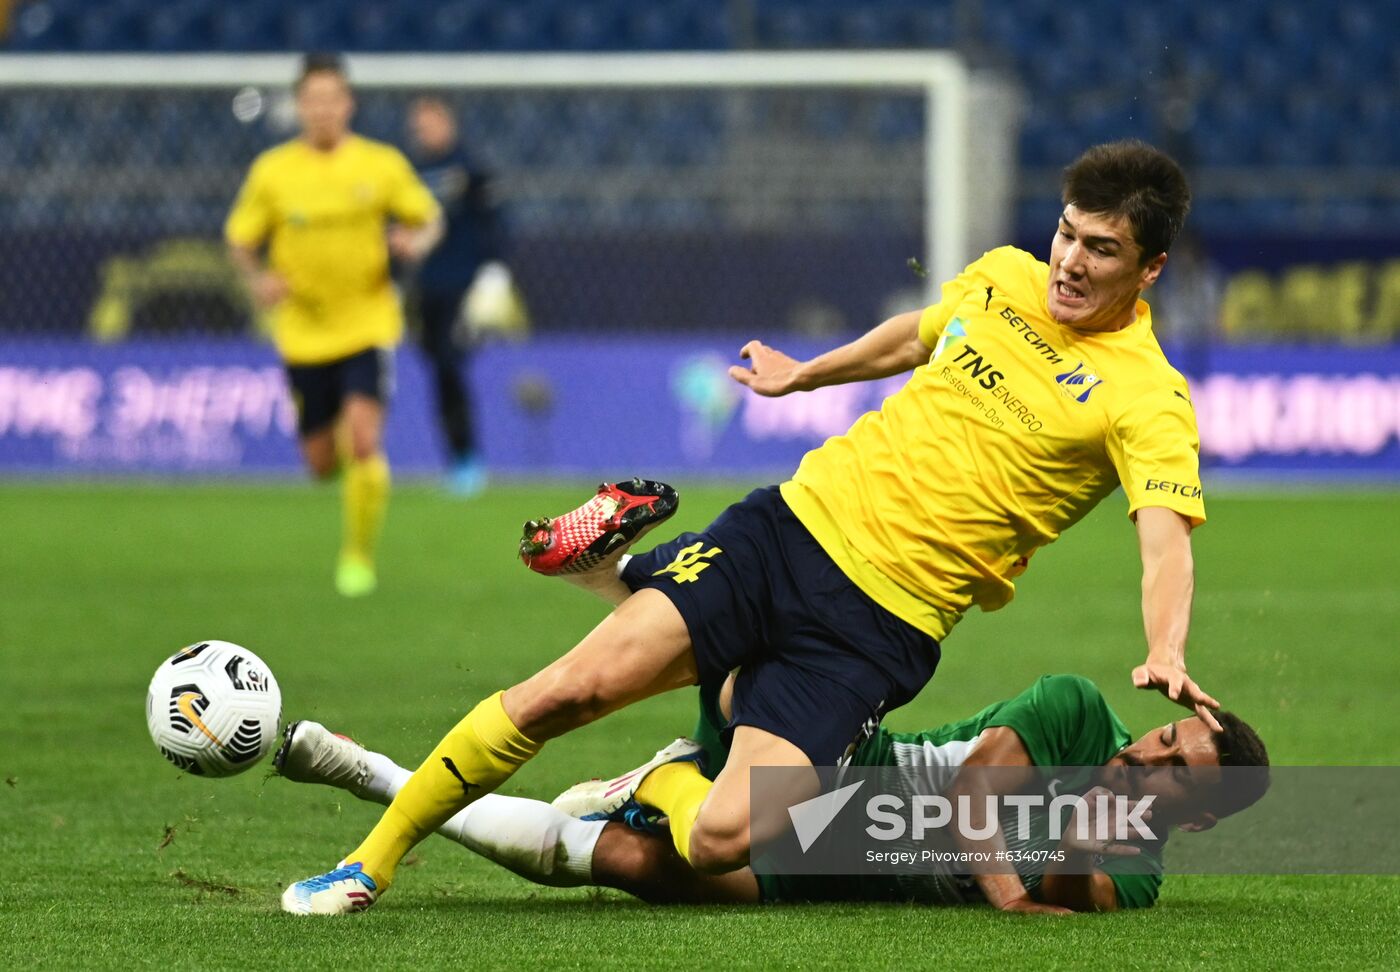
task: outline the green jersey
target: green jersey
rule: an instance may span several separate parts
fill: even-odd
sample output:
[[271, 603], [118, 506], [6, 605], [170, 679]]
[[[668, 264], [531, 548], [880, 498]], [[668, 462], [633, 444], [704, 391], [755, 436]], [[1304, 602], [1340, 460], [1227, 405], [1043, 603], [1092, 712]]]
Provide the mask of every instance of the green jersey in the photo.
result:
[[[1014, 698], [991, 705], [967, 719], [922, 732], [902, 733], [879, 729], [856, 749], [851, 760], [854, 765], [910, 767], [940, 787], [950, 782], [983, 734], [991, 728], [1005, 726], [1016, 732], [1034, 765], [1050, 767], [1100, 767], [1133, 740], [1092, 681], [1073, 675], [1047, 675]], [[803, 876], [759, 875], [764, 900], [903, 900], [936, 904], [968, 903], [983, 900], [972, 876], [932, 868], [925, 874]], [[1115, 884], [1120, 908], [1149, 907], [1155, 902], [1161, 882], [1161, 858], [1148, 861], [1134, 857], [1132, 873], [1114, 874], [1112, 858], [1104, 864]], [[1027, 840], [1005, 839], [1014, 860], [1028, 862], [1020, 875], [1028, 890], [1035, 891], [1042, 879], [1043, 856], [1034, 852], [1054, 850], [1056, 843], [1050, 839], [1048, 815], [1032, 816], [1032, 832]], [[1014, 835], [1014, 815], [1003, 820], [1003, 835]], [[1066, 790], [1088, 785], [1086, 779], [1066, 782]]]

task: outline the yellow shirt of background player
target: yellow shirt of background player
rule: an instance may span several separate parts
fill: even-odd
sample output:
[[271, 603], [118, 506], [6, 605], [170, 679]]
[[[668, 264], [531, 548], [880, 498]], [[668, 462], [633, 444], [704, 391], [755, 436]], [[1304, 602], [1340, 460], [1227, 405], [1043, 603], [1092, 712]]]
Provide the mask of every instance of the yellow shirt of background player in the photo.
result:
[[1139, 300], [1135, 322], [1116, 333], [1082, 333], [1055, 323], [1046, 307], [1049, 267], [1025, 252], [1007, 246], [988, 252], [942, 289], [940, 302], [923, 311], [919, 337], [933, 350], [928, 363], [916, 369], [905, 386], [848, 430], [807, 454], [782, 493], [794, 512], [854, 583], [892, 613], [941, 639], [972, 604], [995, 611], [1014, 597], [1014, 582], [1036, 549], [1053, 541], [1122, 483], [1132, 512], [1146, 506], [1167, 506], [1199, 524], [1205, 519], [1199, 476], [1197, 431], [1184, 378], [1168, 364], [1152, 332], [1149, 306]]
[[226, 224], [225, 237], [235, 245], [254, 247], [269, 243], [268, 266], [288, 282], [290, 294], [273, 312], [273, 334], [280, 355], [291, 364], [316, 364], [347, 357], [372, 347], [391, 347], [399, 341], [403, 328], [402, 311], [390, 278], [386, 231], [388, 220], [419, 226], [434, 219], [439, 207], [403, 155], [391, 146], [351, 134], [331, 152], [317, 151], [298, 138], [268, 150], [255, 159]]

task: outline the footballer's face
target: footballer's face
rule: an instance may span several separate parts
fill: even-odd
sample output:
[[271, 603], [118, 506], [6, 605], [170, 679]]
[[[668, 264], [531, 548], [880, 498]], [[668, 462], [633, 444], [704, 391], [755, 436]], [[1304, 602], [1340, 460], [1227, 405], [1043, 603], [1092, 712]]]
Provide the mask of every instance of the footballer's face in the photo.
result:
[[413, 140], [422, 150], [431, 154], [445, 154], [452, 146], [456, 138], [456, 125], [452, 115], [446, 105], [434, 99], [421, 99], [413, 103], [409, 121], [410, 132]]
[[1050, 315], [1059, 323], [1084, 331], [1114, 331], [1131, 324], [1140, 292], [1155, 282], [1166, 260], [1166, 254], [1159, 254], [1144, 262], [1142, 250], [1134, 237], [1127, 217], [1086, 213], [1072, 204], [1064, 208], [1051, 248], [1047, 302]]
[[296, 108], [305, 138], [314, 146], [321, 149], [334, 148], [347, 134], [355, 106], [353, 96], [345, 78], [335, 71], [317, 71], [305, 76], [296, 93]]
[[1219, 755], [1211, 730], [1198, 718], [1189, 717], [1152, 730], [1113, 757], [1106, 766], [1105, 783], [1117, 791], [1138, 799], [1151, 794], [1155, 798], [1152, 807], [1154, 815], [1170, 824], [1197, 817], [1222, 777]]

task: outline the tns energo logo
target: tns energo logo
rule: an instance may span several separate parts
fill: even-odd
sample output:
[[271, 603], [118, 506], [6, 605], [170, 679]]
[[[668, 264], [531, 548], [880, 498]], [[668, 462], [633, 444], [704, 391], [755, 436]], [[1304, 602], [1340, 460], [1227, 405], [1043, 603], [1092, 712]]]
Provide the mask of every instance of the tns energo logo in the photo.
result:
[[1060, 386], [1063, 393], [1080, 403], [1086, 403], [1092, 391], [1103, 383], [1103, 379], [1085, 367], [1085, 363], [1081, 361], [1071, 371], [1057, 375], [1055, 380]]

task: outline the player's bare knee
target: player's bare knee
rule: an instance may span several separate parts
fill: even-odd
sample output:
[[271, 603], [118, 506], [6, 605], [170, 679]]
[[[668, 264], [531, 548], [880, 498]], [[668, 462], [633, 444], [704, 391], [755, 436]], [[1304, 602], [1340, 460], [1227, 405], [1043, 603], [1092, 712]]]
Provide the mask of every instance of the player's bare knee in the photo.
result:
[[314, 479], [324, 481], [332, 478], [338, 473], [339, 459], [336, 452], [334, 440], [329, 430], [321, 429], [301, 436], [300, 448], [308, 472]]
[[710, 874], [726, 873], [747, 865], [749, 858], [750, 845], [748, 828], [742, 821], [726, 817], [724, 821], [707, 820], [703, 811], [691, 831], [689, 846], [689, 861], [694, 870]]
[[354, 461], [361, 462], [372, 458], [380, 452], [380, 441], [376, 432], [363, 432], [355, 431], [350, 437], [350, 452]]
[[308, 454], [306, 458], [307, 469], [312, 478], [321, 482], [325, 482], [335, 478], [339, 470], [339, 463], [334, 455], [327, 456], [313, 455]]

